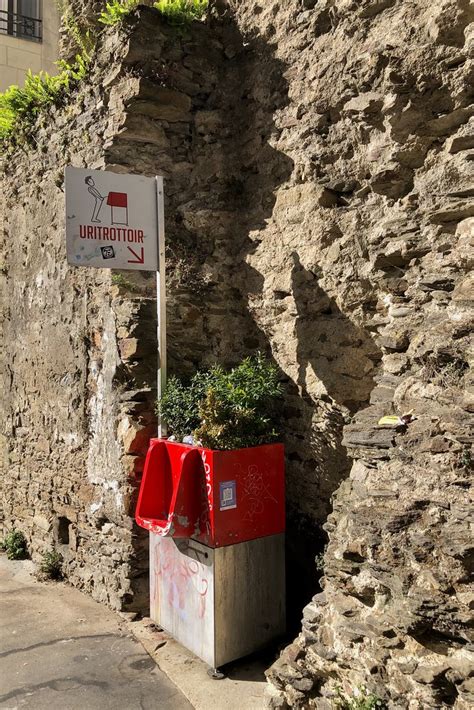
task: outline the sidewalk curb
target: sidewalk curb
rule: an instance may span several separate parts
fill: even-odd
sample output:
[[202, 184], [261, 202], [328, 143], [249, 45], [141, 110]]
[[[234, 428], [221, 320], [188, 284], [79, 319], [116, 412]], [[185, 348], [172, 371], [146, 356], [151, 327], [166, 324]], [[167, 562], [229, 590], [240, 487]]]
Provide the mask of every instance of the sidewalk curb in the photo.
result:
[[[220, 680], [213, 680], [207, 674], [208, 666], [202, 661], [154, 624], [149, 618], [133, 621], [124, 614], [124, 618], [127, 629], [142, 645], [163, 673], [174, 683], [196, 710], [265, 710], [264, 695], [266, 684], [261, 668], [254, 662], [243, 663], [239, 672]], [[257, 674], [261, 679], [254, 679]]]

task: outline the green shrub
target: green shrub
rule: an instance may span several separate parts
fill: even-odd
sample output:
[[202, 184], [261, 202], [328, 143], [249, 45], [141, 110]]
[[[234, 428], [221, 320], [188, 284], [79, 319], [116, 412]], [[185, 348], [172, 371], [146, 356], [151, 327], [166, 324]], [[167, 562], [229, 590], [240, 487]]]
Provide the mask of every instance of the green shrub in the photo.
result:
[[5, 537], [0, 546], [2, 550], [6, 552], [8, 559], [15, 560], [24, 559], [27, 555], [26, 538], [22, 532], [13, 528]]
[[339, 710], [386, 710], [387, 706], [385, 702], [376, 695], [371, 693], [365, 686], [361, 686], [353, 691], [350, 696], [342, 692], [341, 688], [336, 688], [336, 698], [333, 703], [335, 708]]
[[205, 17], [208, 6], [208, 0], [159, 0], [152, 5], [163, 14], [171, 24], [180, 25], [186, 24], [194, 20], [201, 20]]
[[[205, 15], [208, 5], [208, 0], [158, 0], [152, 4], [171, 24], [178, 25], [183, 25], [195, 20], [201, 20]], [[140, 4], [140, 0], [110, 0], [106, 4], [105, 8], [99, 15], [98, 22], [102, 24], [112, 26], [119, 23]]]
[[43, 553], [39, 569], [42, 576], [51, 579], [62, 579], [62, 570], [63, 556], [53, 548], [52, 549]]
[[193, 432], [200, 425], [199, 408], [206, 395], [207, 390], [214, 382], [218, 374], [219, 368], [215, 367], [210, 372], [198, 371], [190, 381], [183, 381], [174, 376], [170, 377], [158, 407], [159, 414], [166, 420], [172, 434], [179, 440]]
[[276, 402], [282, 391], [276, 368], [260, 355], [251, 358], [247, 358], [231, 370], [227, 371], [217, 365], [209, 370], [197, 372], [188, 382], [184, 382], [175, 377], [170, 379], [159, 405], [159, 412], [168, 425], [171, 433], [179, 440], [192, 433], [205, 447], [217, 449], [231, 449], [249, 447], [271, 442], [278, 439]]
[[99, 23], [110, 26], [120, 23], [124, 18], [127, 15], [131, 12], [138, 6], [140, 0], [112, 0], [106, 3], [105, 9], [101, 12], [98, 18]]

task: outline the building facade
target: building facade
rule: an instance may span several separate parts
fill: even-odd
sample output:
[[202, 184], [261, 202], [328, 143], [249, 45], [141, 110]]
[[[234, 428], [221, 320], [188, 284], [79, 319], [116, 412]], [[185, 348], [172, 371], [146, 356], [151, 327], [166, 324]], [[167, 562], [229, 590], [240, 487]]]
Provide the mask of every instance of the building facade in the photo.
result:
[[22, 85], [26, 74], [29, 69], [34, 73], [44, 70], [50, 73], [55, 73], [58, 56], [59, 24], [59, 14], [55, 0], [0, 0], [0, 92], [4, 91], [12, 84]]

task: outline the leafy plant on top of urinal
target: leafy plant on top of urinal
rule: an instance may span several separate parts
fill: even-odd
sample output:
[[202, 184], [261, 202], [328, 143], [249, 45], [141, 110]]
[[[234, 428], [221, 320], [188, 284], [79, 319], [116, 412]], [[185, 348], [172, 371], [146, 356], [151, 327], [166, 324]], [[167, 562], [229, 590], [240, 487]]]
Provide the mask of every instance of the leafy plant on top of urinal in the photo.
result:
[[172, 375], [169, 380], [161, 401], [158, 405], [158, 412], [168, 425], [169, 433], [179, 441], [192, 437], [193, 442], [207, 448], [219, 450], [227, 450], [251, 447], [272, 443], [278, 440], [280, 435], [278, 409], [277, 404], [283, 392], [276, 367], [260, 354], [246, 358], [233, 368], [227, 370], [218, 365], [197, 372], [187, 381]]

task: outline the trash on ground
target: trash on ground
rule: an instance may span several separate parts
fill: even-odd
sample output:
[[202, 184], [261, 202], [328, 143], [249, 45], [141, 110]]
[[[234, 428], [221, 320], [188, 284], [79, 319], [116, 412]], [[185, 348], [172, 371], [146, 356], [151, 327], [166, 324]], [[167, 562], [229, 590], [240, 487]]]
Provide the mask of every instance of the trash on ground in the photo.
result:
[[400, 416], [398, 415], [385, 415], [378, 421], [378, 425], [381, 426], [395, 427], [405, 426], [413, 421], [415, 418], [413, 415], [413, 410], [410, 411]]

